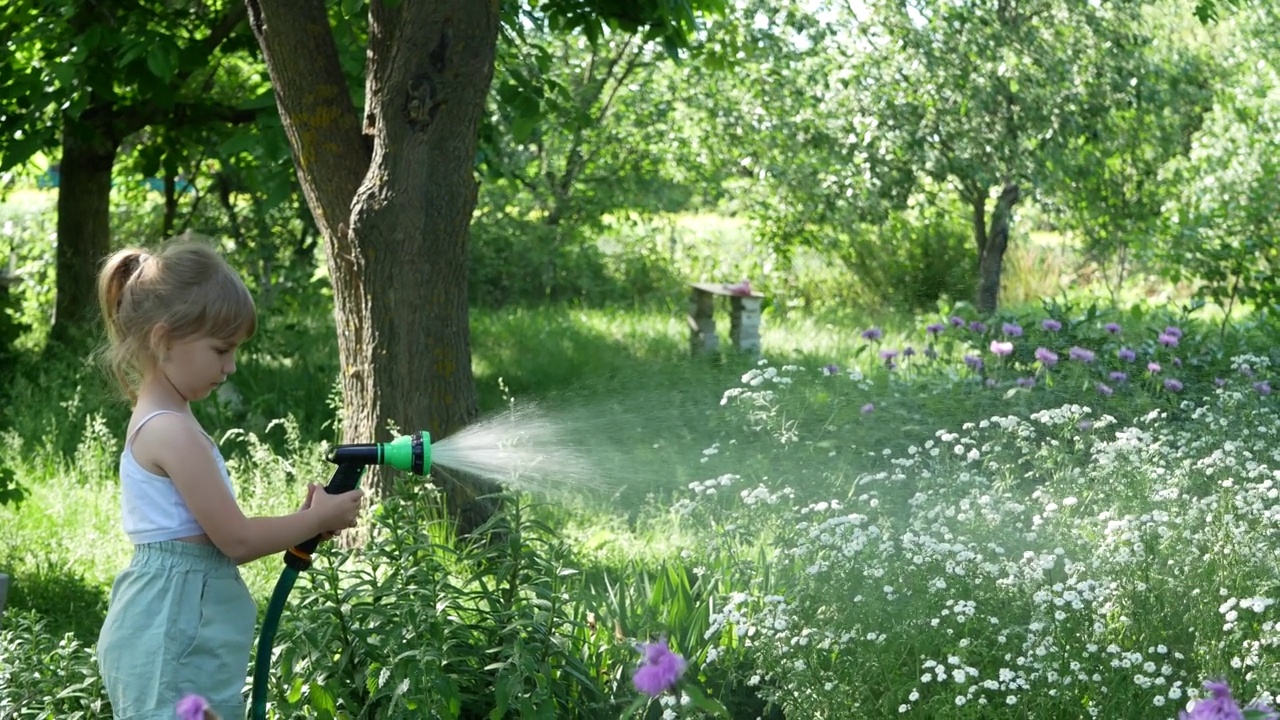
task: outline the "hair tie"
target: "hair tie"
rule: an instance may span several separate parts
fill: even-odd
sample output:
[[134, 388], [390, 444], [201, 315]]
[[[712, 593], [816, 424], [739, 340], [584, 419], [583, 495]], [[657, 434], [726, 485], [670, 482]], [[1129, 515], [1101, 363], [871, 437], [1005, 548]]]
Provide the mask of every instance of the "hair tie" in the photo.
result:
[[116, 306], [117, 312], [122, 307], [125, 293], [129, 284], [140, 274], [143, 264], [153, 257], [148, 253], [142, 252], [136, 256], [136, 258], [129, 268], [116, 301]]
[[137, 256], [137, 260], [129, 274], [126, 282], [131, 281], [140, 273], [143, 266], [152, 257], [149, 253], [143, 252]]

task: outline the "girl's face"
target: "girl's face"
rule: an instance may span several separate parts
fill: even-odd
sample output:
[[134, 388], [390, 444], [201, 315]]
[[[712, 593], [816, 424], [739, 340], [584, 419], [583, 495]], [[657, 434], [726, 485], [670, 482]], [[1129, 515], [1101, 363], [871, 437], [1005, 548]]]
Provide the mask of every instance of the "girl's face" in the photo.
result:
[[236, 370], [236, 353], [241, 340], [229, 340], [204, 336], [196, 336], [179, 341], [170, 341], [159, 363], [159, 369], [186, 400], [193, 401], [206, 398]]

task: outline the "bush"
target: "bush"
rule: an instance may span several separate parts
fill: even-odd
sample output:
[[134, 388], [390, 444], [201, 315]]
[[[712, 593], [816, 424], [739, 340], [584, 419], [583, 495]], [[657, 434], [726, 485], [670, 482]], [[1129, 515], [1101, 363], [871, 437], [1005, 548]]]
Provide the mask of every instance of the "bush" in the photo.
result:
[[516, 219], [508, 215], [491, 214], [478, 217], [473, 225], [470, 259], [469, 293], [473, 305], [488, 307], [568, 301], [594, 306], [622, 303], [631, 304], [657, 296], [668, 297], [682, 282], [670, 259], [655, 251], [651, 243], [629, 239], [620, 246], [605, 250], [598, 238], [583, 238], [584, 231]]
[[565, 581], [575, 573], [551, 530], [515, 507], [511, 515], [499, 516], [469, 540], [449, 536], [440, 497], [414, 480], [390, 493], [372, 520], [371, 539], [361, 553], [337, 552], [332, 563], [320, 563], [298, 581], [292, 611], [300, 621], [282, 623], [278, 644], [280, 673], [273, 678], [274, 717], [331, 717], [344, 711], [368, 717], [500, 718], [508, 716], [574, 718], [600, 717], [613, 703], [606, 688], [617, 681], [625, 659], [634, 661], [633, 651], [611, 637], [611, 628], [588, 625], [579, 606], [568, 600]]
[[112, 714], [98, 670], [94, 652], [69, 633], [59, 638], [50, 633], [45, 621], [33, 612], [15, 612], [11, 610], [4, 615], [5, 628], [0, 630], [0, 717], [9, 720], [42, 720], [54, 718], [61, 720], [109, 719]]

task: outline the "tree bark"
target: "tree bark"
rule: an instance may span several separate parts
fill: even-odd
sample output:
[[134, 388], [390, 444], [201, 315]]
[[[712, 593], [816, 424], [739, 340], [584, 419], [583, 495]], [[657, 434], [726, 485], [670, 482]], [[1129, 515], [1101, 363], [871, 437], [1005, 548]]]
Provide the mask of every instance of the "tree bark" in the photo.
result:
[[112, 127], [112, 112], [104, 108], [100, 112], [86, 113], [79, 118], [64, 117], [57, 209], [56, 291], [54, 320], [51, 330], [53, 344], [67, 345], [76, 341], [88, 323], [94, 319], [97, 306], [94, 279], [99, 263], [110, 252], [110, 193], [113, 167], [121, 139]]
[[[371, 156], [346, 88], [322, 0], [247, 0], [252, 26], [264, 53], [306, 196], [325, 241], [334, 291], [344, 398], [343, 437], [347, 443], [389, 440], [388, 422], [400, 433], [426, 429], [434, 439], [445, 437], [473, 420], [478, 409], [471, 361], [467, 284], [469, 226], [477, 195], [473, 169], [479, 125], [492, 76], [498, 26], [498, 4], [478, 1], [371, 3], [363, 133], [373, 140]], [[474, 481], [445, 486], [453, 512], [479, 522], [489, 511], [470, 516], [481, 488]], [[373, 474], [373, 487], [385, 491], [382, 474]]]
[[[996, 202], [990, 221], [990, 230], [986, 234], [985, 241], [980, 239], [979, 274], [979, 282], [976, 303], [977, 311], [984, 315], [991, 315], [997, 308], [1001, 281], [1003, 257], [1007, 248], [1012, 210], [1020, 197], [1020, 188], [1016, 183], [1010, 182], [1005, 185]], [[979, 229], [975, 224], [975, 233]]]

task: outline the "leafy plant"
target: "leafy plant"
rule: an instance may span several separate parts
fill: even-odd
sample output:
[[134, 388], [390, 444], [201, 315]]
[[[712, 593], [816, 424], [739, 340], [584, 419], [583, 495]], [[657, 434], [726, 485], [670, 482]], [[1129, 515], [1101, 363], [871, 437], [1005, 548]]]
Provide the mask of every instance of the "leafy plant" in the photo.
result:
[[58, 638], [50, 633], [45, 621], [33, 612], [9, 610], [5, 616], [5, 627], [0, 629], [0, 717], [15, 720], [42, 720], [49, 718], [76, 720], [93, 720], [110, 718], [112, 714], [98, 670], [94, 652], [69, 633]]
[[621, 649], [605, 629], [584, 625], [563, 584], [577, 572], [564, 564], [565, 553], [550, 528], [526, 515], [517, 504], [512, 514], [495, 516], [470, 539], [451, 537], [438, 494], [415, 484], [400, 484], [373, 517], [369, 545], [358, 555], [346, 551], [309, 573], [296, 590], [295, 621], [281, 627], [280, 675], [272, 681], [277, 713], [304, 709], [323, 719], [341, 711], [355, 718], [410, 715], [447, 718], [560, 717], [596, 717], [611, 705], [602, 679], [621, 664]]

